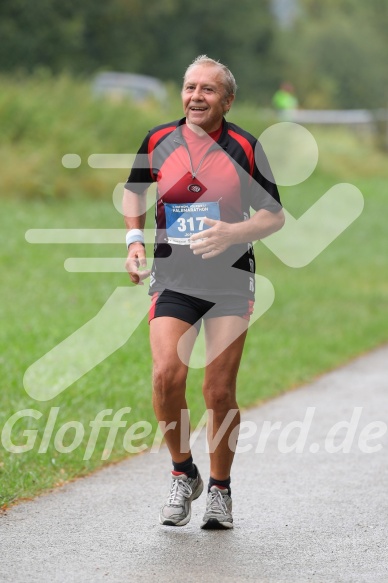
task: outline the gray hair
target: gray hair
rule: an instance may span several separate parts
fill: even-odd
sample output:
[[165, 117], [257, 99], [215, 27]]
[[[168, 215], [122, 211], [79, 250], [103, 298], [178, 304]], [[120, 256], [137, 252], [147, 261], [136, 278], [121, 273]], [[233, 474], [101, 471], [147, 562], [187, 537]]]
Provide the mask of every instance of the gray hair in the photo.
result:
[[231, 95], [235, 95], [237, 91], [237, 85], [234, 77], [228, 67], [218, 61], [210, 58], [206, 55], [200, 55], [194, 59], [194, 60], [187, 68], [184, 75], [184, 80], [191, 69], [198, 65], [209, 65], [218, 67], [222, 71], [224, 78], [224, 85], [226, 93], [226, 97], [229, 97]]

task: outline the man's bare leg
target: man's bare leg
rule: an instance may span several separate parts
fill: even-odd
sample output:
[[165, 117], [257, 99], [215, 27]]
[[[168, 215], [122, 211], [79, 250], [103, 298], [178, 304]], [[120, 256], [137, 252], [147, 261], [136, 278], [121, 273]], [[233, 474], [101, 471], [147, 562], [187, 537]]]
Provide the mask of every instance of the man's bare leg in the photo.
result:
[[182, 335], [188, 332], [185, 337], [185, 349], [186, 353], [184, 361], [188, 362], [197, 335], [197, 331], [188, 324], [180, 320], [169, 317], [160, 317], [152, 320], [150, 324], [151, 329], [150, 334], [153, 359], [153, 403], [156, 416], [160, 424], [164, 424], [166, 430], [165, 439], [172, 458], [174, 469], [171, 475], [171, 485], [167, 500], [160, 510], [159, 519], [161, 524], [171, 526], [182, 526], [188, 523], [191, 517], [191, 502], [199, 497], [203, 490], [203, 483], [197, 467], [193, 463], [190, 447], [190, 437], [189, 418], [185, 394], [188, 366], [182, 362], [177, 353], [177, 345]]
[[[216, 479], [223, 480], [229, 478], [238, 435], [238, 427], [240, 423], [240, 414], [236, 398], [236, 382], [248, 326], [248, 321], [238, 316], [226, 316], [217, 318], [210, 318], [205, 321], [205, 327], [207, 350], [207, 358], [210, 362], [206, 368], [203, 390], [205, 400], [211, 422], [208, 426], [208, 438], [210, 453], [210, 476]], [[241, 333], [221, 354], [213, 360], [211, 356], [212, 351], [217, 351], [217, 339], [222, 338], [223, 343], [227, 337], [234, 338], [237, 330]], [[218, 444], [216, 440], [218, 430], [222, 436]]]
[[[209, 416], [208, 425], [208, 438], [210, 457], [210, 476], [206, 508], [201, 525], [202, 529], [233, 529], [232, 502], [230, 484], [230, 475], [237, 441], [240, 422], [240, 414], [236, 398], [236, 381], [244, 345], [248, 323], [245, 319], [237, 316], [225, 316], [217, 318], [210, 318], [205, 321], [205, 328], [207, 348], [207, 363], [203, 390]], [[220, 346], [221, 341], [223, 348], [220, 353]]]
[[172, 317], [158, 317], [150, 321], [150, 339], [153, 362], [153, 406], [157, 420], [166, 427], [171, 426], [165, 433], [165, 440], [173, 461], [178, 463], [184, 461], [191, 455], [189, 439], [189, 419], [185, 394], [188, 366], [182, 362], [177, 353], [177, 345], [182, 335], [188, 332], [185, 337], [185, 347], [186, 355], [185, 362], [188, 362], [198, 332], [188, 323]]

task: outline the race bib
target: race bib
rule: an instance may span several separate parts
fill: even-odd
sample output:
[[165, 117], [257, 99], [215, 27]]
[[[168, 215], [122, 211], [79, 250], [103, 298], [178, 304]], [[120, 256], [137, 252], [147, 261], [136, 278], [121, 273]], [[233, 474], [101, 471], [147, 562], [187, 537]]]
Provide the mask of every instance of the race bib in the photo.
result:
[[171, 244], [186, 245], [190, 245], [190, 237], [195, 234], [202, 232], [210, 227], [204, 223], [204, 218], [210, 218], [216, 220], [220, 220], [220, 211], [218, 202], [208, 202], [204, 203], [192, 203], [188, 204], [166, 203], [164, 204], [166, 220], [167, 241]]

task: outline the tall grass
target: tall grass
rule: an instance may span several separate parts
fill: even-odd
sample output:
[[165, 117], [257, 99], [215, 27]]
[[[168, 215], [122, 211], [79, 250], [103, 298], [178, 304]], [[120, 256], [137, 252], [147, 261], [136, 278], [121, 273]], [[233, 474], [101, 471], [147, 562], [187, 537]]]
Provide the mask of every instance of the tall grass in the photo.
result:
[[[135, 153], [147, 131], [161, 121], [161, 115], [171, 115], [173, 106], [162, 113], [160, 106], [150, 102], [138, 105], [128, 101], [98, 99], [92, 96], [91, 81], [73, 79], [65, 75], [53, 78], [38, 75], [19, 79], [0, 77], [0, 154], [2, 158], [1, 196], [15, 196], [26, 198], [66, 198], [80, 196], [105, 197], [115, 177], [122, 179], [125, 173], [112, 170], [108, 173], [93, 172], [88, 165], [88, 157], [95, 153]], [[82, 165], [73, 171], [63, 167], [61, 162], [63, 155], [73, 152], [81, 157]]]
[[[128, 100], [108, 99], [98, 99], [93, 96], [90, 79], [75, 79], [65, 74], [53, 78], [45, 72], [28, 77], [14, 77], [0, 76], [0, 153], [2, 161], [2, 172], [0, 178], [0, 197], [54, 199], [76, 198], [83, 196], [106, 199], [112, 183], [126, 180], [126, 170], [98, 170], [90, 168], [87, 157], [95, 153], [135, 153], [150, 127], [183, 116], [178, 88], [171, 86], [167, 103], [163, 106], [151, 101], [141, 104], [135, 104]], [[347, 174], [366, 177], [381, 173], [386, 165], [386, 155], [374, 149], [369, 136], [340, 130], [325, 130], [313, 128], [313, 134], [319, 139], [321, 151], [324, 155], [320, 165], [325, 173], [331, 173], [338, 178]], [[238, 97], [228, 117], [257, 136], [276, 119], [270, 117], [257, 107], [238, 103]], [[69, 169], [62, 166], [62, 157], [70, 152], [79, 155], [82, 161], [78, 168]]]

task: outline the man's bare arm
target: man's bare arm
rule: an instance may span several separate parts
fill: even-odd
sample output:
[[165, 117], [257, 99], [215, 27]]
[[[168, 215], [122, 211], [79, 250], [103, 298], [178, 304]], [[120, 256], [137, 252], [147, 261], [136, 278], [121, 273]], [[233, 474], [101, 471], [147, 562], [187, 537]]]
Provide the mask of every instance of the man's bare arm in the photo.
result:
[[[142, 194], [138, 194], [125, 188], [123, 198], [123, 209], [125, 225], [128, 232], [134, 229], [144, 231], [146, 216], [146, 190]], [[128, 248], [128, 254], [125, 266], [129, 274], [132, 283], [139, 284], [150, 275], [150, 271], [144, 269], [147, 265], [145, 250], [144, 246], [141, 242], [137, 241], [130, 244]]]

